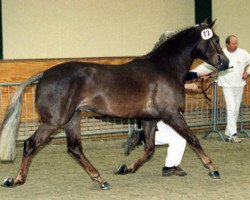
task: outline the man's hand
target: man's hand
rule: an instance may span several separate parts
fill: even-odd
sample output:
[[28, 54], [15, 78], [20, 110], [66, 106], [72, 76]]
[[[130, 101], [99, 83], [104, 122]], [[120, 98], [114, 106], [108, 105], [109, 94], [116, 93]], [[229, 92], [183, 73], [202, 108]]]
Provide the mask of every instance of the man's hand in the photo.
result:
[[248, 76], [248, 72], [245, 71], [243, 74], [242, 79], [245, 80], [246, 80]]
[[196, 83], [187, 83], [184, 85], [185, 89], [195, 91], [199, 88], [198, 87]]

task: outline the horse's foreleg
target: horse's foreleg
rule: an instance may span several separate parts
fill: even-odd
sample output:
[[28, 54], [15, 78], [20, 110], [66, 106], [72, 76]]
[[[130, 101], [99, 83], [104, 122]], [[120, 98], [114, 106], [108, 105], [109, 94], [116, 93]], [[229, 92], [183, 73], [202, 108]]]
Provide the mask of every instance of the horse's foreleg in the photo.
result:
[[9, 187], [13, 187], [15, 186], [24, 184], [26, 181], [29, 168], [33, 156], [40, 146], [45, 143], [45, 142], [49, 137], [55, 130], [55, 128], [42, 124], [40, 126], [34, 134], [28, 139], [24, 142], [24, 147], [22, 160], [20, 169], [17, 176], [14, 178], [8, 178], [3, 181], [2, 186]]
[[120, 165], [116, 168], [115, 173], [116, 174], [121, 174], [132, 173], [136, 171], [139, 167], [143, 165], [144, 162], [150, 159], [153, 154], [155, 147], [155, 135], [156, 125], [157, 121], [143, 121], [142, 123], [144, 132], [145, 142], [146, 143], [145, 146], [144, 152], [141, 158], [140, 158], [136, 161], [127, 167], [125, 164]]
[[190, 144], [201, 160], [204, 166], [210, 170], [210, 171], [209, 175], [214, 178], [220, 178], [219, 172], [218, 172], [213, 164], [211, 159], [204, 151], [197, 137], [191, 132], [182, 115], [181, 114], [176, 116], [171, 116], [168, 120], [164, 120], [165, 123], [168, 124], [178, 133]]
[[102, 189], [109, 189], [110, 187], [109, 183], [105, 181], [97, 170], [90, 162], [85, 156], [83, 153], [81, 141], [80, 122], [80, 112], [76, 112], [71, 120], [64, 126], [67, 138], [67, 146], [68, 150], [85, 170], [91, 178], [93, 181], [97, 181]]

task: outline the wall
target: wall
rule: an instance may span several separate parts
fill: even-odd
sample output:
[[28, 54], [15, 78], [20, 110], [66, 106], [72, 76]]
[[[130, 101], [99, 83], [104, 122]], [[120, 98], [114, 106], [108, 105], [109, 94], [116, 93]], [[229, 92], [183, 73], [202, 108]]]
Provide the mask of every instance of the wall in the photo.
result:
[[219, 0], [214, 0], [212, 1], [213, 19], [217, 18], [216, 27], [215, 32], [220, 36], [221, 40], [221, 45], [224, 46], [226, 37], [231, 34], [237, 35], [239, 39], [239, 47], [240, 47], [250, 52], [250, 38], [249, 34], [250, 26], [249, 20], [250, 14], [250, 1], [248, 0], [227, 0], [223, 1]]
[[51, 0], [27, 0], [23, 1], [19, 0], [2, 0], [3, 26], [3, 39], [4, 59], [43, 58], [61, 58], [84, 57], [128, 56], [133, 56], [142, 55], [150, 51], [161, 34], [166, 31], [171, 31], [188, 26], [193, 25], [194, 21], [194, 4], [193, 0], [126, 0]]

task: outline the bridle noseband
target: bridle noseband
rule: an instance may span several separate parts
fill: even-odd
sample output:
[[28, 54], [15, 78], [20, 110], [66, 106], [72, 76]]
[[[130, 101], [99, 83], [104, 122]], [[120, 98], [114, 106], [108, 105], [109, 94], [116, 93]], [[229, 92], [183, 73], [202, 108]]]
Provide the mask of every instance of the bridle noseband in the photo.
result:
[[[215, 66], [218, 72], [219, 71], [220, 71], [224, 69], [224, 65], [221, 61], [221, 60], [220, 56], [222, 52], [222, 49], [218, 49], [218, 47], [217, 47], [211, 37], [210, 39], [208, 39], [212, 44], [214, 47], [217, 53], [218, 58], [217, 62]], [[206, 55], [209, 43], [208, 41], [206, 44], [206, 47], [204, 53], [203, 52], [202, 57], [206, 57], [204, 56]]]

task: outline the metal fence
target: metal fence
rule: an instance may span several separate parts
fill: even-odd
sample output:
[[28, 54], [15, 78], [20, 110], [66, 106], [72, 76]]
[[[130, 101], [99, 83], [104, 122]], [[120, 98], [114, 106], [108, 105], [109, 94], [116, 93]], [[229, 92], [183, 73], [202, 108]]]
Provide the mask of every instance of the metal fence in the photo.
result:
[[[221, 88], [217, 86], [216, 81], [211, 88], [207, 92], [208, 96], [210, 96], [212, 100], [209, 104], [203, 94], [197, 93], [186, 93], [184, 117], [191, 128], [194, 129], [206, 128], [207, 130], [204, 137], [208, 137], [213, 132], [219, 135], [220, 138], [224, 141], [222, 130], [224, 130], [226, 122], [226, 113], [225, 104]], [[106, 116], [101, 116], [91, 113], [83, 113], [81, 120], [81, 132], [83, 136], [88, 136], [102, 134], [130, 133], [133, 129], [137, 129], [139, 128], [136, 120], [132, 119], [123, 119], [113, 118]], [[35, 94], [36, 84], [32, 84], [34, 85], [28, 86], [23, 96], [23, 101], [20, 125], [17, 140], [24, 140], [30, 136], [39, 127], [39, 120], [35, 108]], [[245, 127], [247, 127], [250, 121], [249, 95], [248, 84], [246, 84], [241, 109], [240, 108], [239, 124], [240, 132], [244, 133], [250, 138], [249, 134]], [[12, 94], [20, 83], [0, 83], [0, 123], [4, 116], [6, 108]], [[64, 130], [60, 130], [52, 137], [58, 138], [65, 137]], [[197, 82], [199, 86], [201, 84]]]

